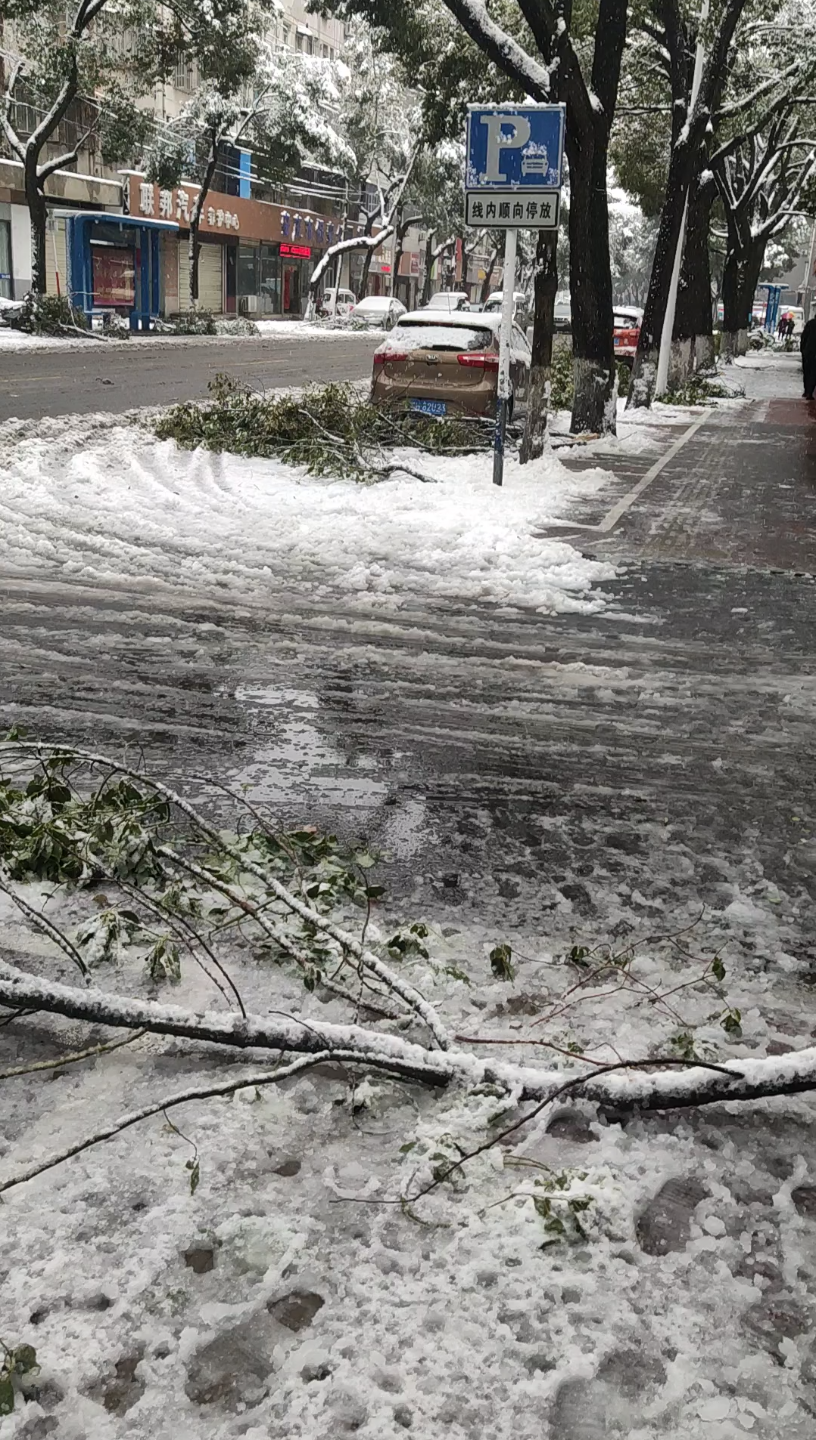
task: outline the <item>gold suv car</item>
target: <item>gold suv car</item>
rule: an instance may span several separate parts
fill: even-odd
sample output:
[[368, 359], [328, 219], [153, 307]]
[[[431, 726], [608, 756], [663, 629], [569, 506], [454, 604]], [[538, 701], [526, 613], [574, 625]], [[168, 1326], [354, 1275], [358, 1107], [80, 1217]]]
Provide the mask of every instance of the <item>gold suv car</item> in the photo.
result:
[[[498, 376], [500, 315], [471, 312], [436, 313], [426, 310], [405, 314], [373, 356], [372, 399], [376, 404], [438, 416], [457, 415], [492, 418], [495, 414]], [[526, 402], [529, 380], [530, 348], [524, 332], [514, 324], [511, 345], [511, 411]]]

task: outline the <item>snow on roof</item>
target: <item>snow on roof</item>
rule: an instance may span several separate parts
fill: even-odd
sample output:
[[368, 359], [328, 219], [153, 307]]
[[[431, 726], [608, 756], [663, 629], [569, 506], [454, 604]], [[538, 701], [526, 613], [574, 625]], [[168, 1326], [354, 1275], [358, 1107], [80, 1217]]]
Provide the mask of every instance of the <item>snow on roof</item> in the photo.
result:
[[436, 310], [432, 308], [410, 312], [401, 318], [400, 325], [404, 326], [409, 324], [436, 327], [442, 325], [459, 327], [497, 330], [501, 321], [500, 315], [480, 312]]

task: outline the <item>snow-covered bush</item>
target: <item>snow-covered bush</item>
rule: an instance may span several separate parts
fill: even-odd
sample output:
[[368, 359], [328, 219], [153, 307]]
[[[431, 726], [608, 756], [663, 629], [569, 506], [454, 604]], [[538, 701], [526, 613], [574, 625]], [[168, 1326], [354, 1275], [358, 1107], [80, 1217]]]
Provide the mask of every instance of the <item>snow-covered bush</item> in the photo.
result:
[[83, 312], [74, 308], [65, 296], [46, 296], [31, 292], [25, 297], [21, 310], [12, 315], [8, 322], [12, 327], [29, 334], [57, 336], [64, 334], [68, 331], [87, 330], [87, 321]]
[[180, 335], [201, 336], [211, 336], [217, 333], [215, 320], [212, 314], [206, 311], [196, 310], [179, 315], [164, 328], [166, 332]]
[[232, 336], [257, 336], [261, 333], [255, 322], [243, 316], [236, 316], [228, 318], [216, 319], [215, 324], [215, 333], [219, 335]]

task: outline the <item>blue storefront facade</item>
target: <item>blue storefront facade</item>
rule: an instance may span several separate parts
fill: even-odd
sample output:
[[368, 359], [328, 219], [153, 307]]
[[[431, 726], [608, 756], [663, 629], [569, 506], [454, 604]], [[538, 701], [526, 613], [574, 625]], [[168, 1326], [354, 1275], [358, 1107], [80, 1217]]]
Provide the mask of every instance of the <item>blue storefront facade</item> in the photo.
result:
[[149, 330], [162, 311], [161, 239], [163, 234], [178, 234], [178, 224], [169, 220], [148, 219], [138, 216], [73, 210], [57, 212], [57, 217], [65, 220], [68, 289], [74, 306], [85, 313], [90, 325], [97, 317], [114, 312], [126, 318], [132, 331]]

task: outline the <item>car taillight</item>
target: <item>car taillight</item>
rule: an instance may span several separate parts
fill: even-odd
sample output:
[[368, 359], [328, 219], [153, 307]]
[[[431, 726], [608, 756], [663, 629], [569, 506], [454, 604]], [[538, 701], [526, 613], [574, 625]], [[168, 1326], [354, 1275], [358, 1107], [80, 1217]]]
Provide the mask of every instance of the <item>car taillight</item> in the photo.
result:
[[406, 361], [409, 357], [407, 353], [390, 351], [378, 352], [374, 353], [373, 360], [375, 365], [380, 365], [397, 361]]
[[464, 352], [457, 355], [459, 365], [473, 368], [490, 369], [498, 369], [499, 357], [496, 352]]

